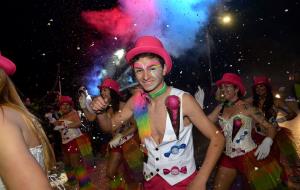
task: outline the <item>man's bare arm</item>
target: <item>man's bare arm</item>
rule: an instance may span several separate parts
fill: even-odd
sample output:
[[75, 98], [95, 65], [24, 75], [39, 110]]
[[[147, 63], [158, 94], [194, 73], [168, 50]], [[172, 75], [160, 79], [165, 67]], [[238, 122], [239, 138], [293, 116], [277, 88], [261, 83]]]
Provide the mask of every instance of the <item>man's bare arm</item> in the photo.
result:
[[219, 114], [222, 108], [222, 105], [218, 105], [208, 116], [208, 118], [211, 122], [216, 123], [218, 119]]
[[131, 118], [133, 114], [132, 107], [132, 98], [129, 99], [122, 109], [111, 118], [109, 116], [107, 112], [105, 111], [108, 105], [107, 104], [103, 98], [99, 96], [100, 97], [94, 98], [94, 99], [91, 105], [91, 108], [96, 112], [97, 116], [97, 120], [101, 129], [106, 132], [110, 132], [110, 133], [114, 131], [120, 127]]
[[200, 169], [193, 183], [193, 184], [201, 184], [206, 183], [220, 156], [223, 150], [224, 146], [225, 140], [222, 134], [208, 118], [204, 113], [196, 101], [191, 95], [185, 94], [183, 97], [183, 111], [184, 115], [188, 117], [201, 133], [209, 139], [210, 141], [203, 164]]

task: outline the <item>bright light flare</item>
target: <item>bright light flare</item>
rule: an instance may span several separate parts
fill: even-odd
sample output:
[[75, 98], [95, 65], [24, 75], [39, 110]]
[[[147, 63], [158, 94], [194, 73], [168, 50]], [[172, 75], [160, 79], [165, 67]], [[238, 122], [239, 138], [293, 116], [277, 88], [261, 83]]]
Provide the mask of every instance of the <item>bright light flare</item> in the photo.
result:
[[221, 24], [224, 25], [228, 25], [232, 24], [233, 20], [232, 16], [229, 14], [225, 14], [220, 17], [219, 18]]
[[281, 98], [280, 94], [276, 93], [278, 94], [275, 94], [275, 98], [281, 99], [279, 98]]
[[121, 50], [118, 50], [114, 53], [115, 57], [116, 55], [119, 60], [124, 56], [125, 52], [125, 50], [123, 49], [119, 49]]

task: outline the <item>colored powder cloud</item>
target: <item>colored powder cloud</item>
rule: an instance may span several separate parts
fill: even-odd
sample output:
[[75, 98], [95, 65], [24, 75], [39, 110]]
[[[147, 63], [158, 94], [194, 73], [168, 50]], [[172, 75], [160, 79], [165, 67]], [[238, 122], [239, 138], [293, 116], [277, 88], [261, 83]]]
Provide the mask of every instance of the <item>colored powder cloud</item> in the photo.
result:
[[[153, 35], [161, 39], [165, 47], [172, 56], [179, 57], [187, 51], [195, 46], [197, 33], [201, 32], [207, 21], [211, 8], [216, 4], [218, 0], [119, 0], [119, 6], [108, 10], [90, 11], [84, 11], [81, 16], [87, 24], [102, 34], [101, 38], [114, 38], [117, 40], [120, 47], [127, 47], [135, 41], [137, 37], [144, 35]], [[100, 75], [95, 76], [95, 72], [92, 71], [89, 75], [94, 75], [87, 77], [90, 84], [87, 86], [94, 86], [100, 82], [104, 76]], [[97, 70], [105, 70], [112, 63], [108, 62], [98, 63], [99, 67]], [[107, 49], [111, 49], [111, 51], [106, 51], [106, 53], [115, 51], [118, 47], [114, 46], [106, 46]], [[114, 78], [113, 73], [108, 72], [107, 75]], [[96, 88], [94, 88], [93, 92], [96, 92]], [[113, 56], [111, 55], [103, 55], [106, 56]]]
[[130, 15], [135, 26], [135, 30], [136, 36], [149, 35], [154, 35], [163, 41], [163, 43], [172, 56], [178, 57], [186, 52], [186, 50], [192, 48], [195, 43], [196, 34], [205, 26], [211, 8], [216, 2], [216, 0], [133, 0], [120, 0], [121, 9], [128, 15]]

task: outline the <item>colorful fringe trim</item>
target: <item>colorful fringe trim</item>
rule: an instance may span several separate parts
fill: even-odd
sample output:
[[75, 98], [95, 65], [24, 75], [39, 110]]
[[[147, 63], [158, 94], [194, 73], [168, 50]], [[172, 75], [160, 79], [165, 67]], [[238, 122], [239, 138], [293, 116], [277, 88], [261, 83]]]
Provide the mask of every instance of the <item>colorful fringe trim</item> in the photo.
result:
[[280, 159], [284, 161], [287, 161], [287, 163], [283, 163], [283, 165], [286, 165], [290, 167], [295, 167], [300, 164], [300, 161], [299, 156], [296, 149], [296, 145], [294, 143], [292, 135], [290, 130], [286, 128], [281, 128], [281, 129], [276, 136], [275, 141], [279, 149], [280, 153]]
[[79, 186], [80, 190], [94, 190], [95, 188], [93, 184], [92, 184], [90, 179], [86, 170], [83, 166], [80, 166], [75, 169], [75, 173], [76, 177], [79, 182]]
[[140, 138], [143, 140], [143, 139], [151, 136], [151, 131], [149, 118], [148, 111], [148, 104], [150, 100], [147, 94], [140, 92], [142, 93], [137, 93], [134, 98], [134, 115], [137, 125]]
[[68, 166], [66, 166], [65, 169], [68, 179], [68, 184], [72, 186], [78, 185], [77, 184], [77, 182], [74, 169], [72, 167]]
[[89, 138], [85, 135], [83, 135], [76, 139], [76, 141], [78, 146], [83, 160], [83, 162], [86, 168], [90, 171], [92, 171], [94, 167], [94, 157], [92, 151], [92, 147]]
[[78, 146], [80, 150], [81, 155], [85, 157], [91, 157], [93, 156], [92, 151], [92, 149], [90, 141], [88, 137], [84, 135], [81, 136], [77, 138], [76, 139]]
[[[280, 131], [278, 131], [273, 143], [270, 154], [268, 157], [272, 157], [278, 161], [283, 170], [283, 179], [287, 184], [289, 180], [289, 178], [293, 178], [293, 180], [300, 181], [299, 166], [300, 168], [300, 160], [295, 143], [294, 144], [292, 132], [288, 129], [283, 127], [280, 127]], [[260, 144], [265, 137], [256, 133], [254, 133], [254, 139], [257, 144]]]
[[282, 168], [276, 160], [274, 159], [269, 155], [266, 159], [258, 161], [254, 155], [253, 151], [245, 155], [246, 157], [244, 161], [244, 167], [247, 180], [250, 185], [251, 189], [256, 190], [273, 190], [278, 189], [283, 190], [288, 189], [282, 179], [283, 172]]
[[137, 134], [129, 140], [129, 141], [126, 142], [121, 146], [123, 151], [124, 164], [126, 173], [126, 181], [131, 183], [131, 182], [135, 183], [139, 182], [143, 182], [143, 158], [144, 154], [140, 149], [140, 142]]
[[110, 182], [110, 190], [128, 190], [127, 186], [126, 188], [126, 183], [124, 179], [123, 180], [122, 176], [115, 176], [114, 179], [113, 178]]
[[135, 135], [135, 136], [121, 146], [124, 153], [124, 155], [123, 156], [127, 163], [130, 168], [131, 169], [135, 170], [143, 168], [143, 153], [140, 149], [139, 147], [140, 145], [137, 135]]

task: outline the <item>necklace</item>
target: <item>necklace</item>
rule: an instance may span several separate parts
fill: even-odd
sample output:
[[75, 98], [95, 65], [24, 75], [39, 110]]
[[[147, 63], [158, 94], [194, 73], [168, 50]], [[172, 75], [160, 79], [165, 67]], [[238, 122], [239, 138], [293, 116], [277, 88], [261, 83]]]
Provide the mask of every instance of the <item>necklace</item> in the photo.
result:
[[239, 101], [239, 98], [234, 101], [233, 102], [229, 101], [225, 101], [224, 104], [225, 107], [231, 107], [235, 105], [235, 103]]
[[165, 93], [167, 89], [167, 87], [166, 83], [164, 83], [163, 87], [156, 92], [154, 93], [149, 93], [149, 96], [153, 99], [154, 99], [159, 96]]

